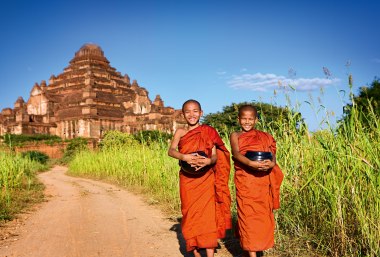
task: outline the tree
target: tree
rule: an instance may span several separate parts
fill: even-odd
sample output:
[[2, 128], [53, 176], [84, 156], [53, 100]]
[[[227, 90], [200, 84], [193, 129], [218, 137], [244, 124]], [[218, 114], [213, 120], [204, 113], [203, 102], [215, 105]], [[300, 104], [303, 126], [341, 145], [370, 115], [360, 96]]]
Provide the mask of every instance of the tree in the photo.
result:
[[373, 81], [370, 86], [364, 86], [359, 89], [359, 94], [356, 96], [352, 96], [352, 102], [344, 107], [343, 118], [340, 120], [341, 124], [346, 124], [353, 120], [353, 115], [355, 111], [357, 116], [360, 121], [363, 125], [368, 127], [373, 120], [380, 118], [380, 79], [376, 77]]
[[222, 112], [212, 113], [204, 116], [203, 123], [210, 125], [217, 129], [221, 133], [229, 134], [231, 131], [235, 131], [240, 129], [237, 118], [238, 116], [238, 110], [240, 106], [247, 104], [252, 104], [258, 109], [259, 121], [257, 125], [258, 129], [268, 130], [268, 128], [275, 129], [279, 128], [280, 125], [282, 128], [291, 126], [298, 127], [303, 121], [300, 113], [292, 112], [288, 108], [282, 107], [278, 107], [270, 104], [258, 102], [243, 102], [241, 103], [233, 103], [228, 106], [224, 106]]
[[354, 102], [364, 111], [369, 111], [368, 108], [369, 102], [370, 102], [373, 108], [373, 110], [377, 116], [380, 116], [380, 80], [379, 78], [375, 78], [371, 85], [368, 87], [361, 87], [359, 93], [358, 97], [354, 97]]

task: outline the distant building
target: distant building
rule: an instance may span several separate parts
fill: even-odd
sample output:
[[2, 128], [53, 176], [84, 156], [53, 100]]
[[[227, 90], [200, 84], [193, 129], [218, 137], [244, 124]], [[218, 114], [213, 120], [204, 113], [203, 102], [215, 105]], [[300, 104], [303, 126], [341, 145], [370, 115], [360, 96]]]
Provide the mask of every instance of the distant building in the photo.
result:
[[76, 52], [68, 67], [58, 76], [51, 75], [48, 85], [44, 80], [39, 84], [35, 84], [31, 90], [29, 99], [26, 103], [20, 96], [15, 103], [13, 109], [9, 108], [3, 109], [0, 114], [0, 136], [7, 133], [18, 134], [51, 134], [66, 138], [84, 137], [89, 138], [101, 138], [106, 130], [117, 130], [129, 133], [134, 133], [141, 130], [158, 130], [171, 133], [179, 126], [183, 126], [185, 123], [180, 110], [176, 110], [171, 107], [165, 107], [163, 101], [158, 94], [152, 103], [149, 97], [147, 89], [139, 86], [136, 80], [131, 81], [128, 75], [123, 75], [110, 65], [101, 48], [94, 44], [86, 44]]

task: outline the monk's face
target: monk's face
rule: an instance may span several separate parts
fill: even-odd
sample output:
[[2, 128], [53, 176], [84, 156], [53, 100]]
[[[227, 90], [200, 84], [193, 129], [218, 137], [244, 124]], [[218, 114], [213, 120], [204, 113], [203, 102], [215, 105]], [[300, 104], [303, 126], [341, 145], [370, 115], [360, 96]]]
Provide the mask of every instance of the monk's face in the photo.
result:
[[194, 126], [198, 124], [200, 119], [203, 114], [203, 112], [198, 104], [194, 102], [190, 102], [186, 104], [183, 109], [183, 114], [186, 121], [190, 126]]
[[257, 118], [256, 112], [252, 110], [244, 110], [246, 111], [242, 111], [242, 112], [238, 118], [239, 123], [243, 131], [247, 132], [253, 129], [254, 129], [255, 124], [256, 124], [258, 119]]

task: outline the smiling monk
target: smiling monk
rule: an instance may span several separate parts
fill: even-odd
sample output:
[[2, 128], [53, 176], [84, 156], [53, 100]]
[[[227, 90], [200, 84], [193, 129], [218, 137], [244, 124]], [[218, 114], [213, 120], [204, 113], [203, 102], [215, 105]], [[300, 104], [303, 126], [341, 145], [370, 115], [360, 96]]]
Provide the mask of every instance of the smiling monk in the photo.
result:
[[182, 218], [181, 226], [183, 235], [186, 241], [186, 245], [187, 251], [192, 251], [196, 257], [200, 257], [199, 249], [206, 248], [207, 257], [212, 257], [218, 244], [217, 239], [225, 237], [225, 230], [231, 228], [231, 216], [230, 211], [231, 199], [228, 184], [230, 169], [230, 155], [223, 142], [215, 129], [207, 125], [200, 125], [199, 120], [203, 113], [199, 102], [195, 100], [188, 100], [183, 105], [182, 111], [187, 123], [187, 128], [183, 129], [177, 129], [172, 141], [168, 152], [169, 156], [179, 159], [182, 164], [179, 177], [180, 181], [180, 191]]
[[235, 179], [237, 203], [238, 221], [238, 234], [243, 250], [248, 251], [250, 257], [256, 257], [258, 252], [274, 247], [274, 234], [275, 224], [273, 210], [280, 208], [279, 196], [280, 188], [283, 178], [282, 172], [276, 162], [276, 143], [273, 137], [268, 133], [254, 129], [256, 122], [258, 121], [256, 108], [250, 105], [244, 105], [239, 108], [238, 120], [242, 130], [231, 134], [230, 139], [235, 170]]

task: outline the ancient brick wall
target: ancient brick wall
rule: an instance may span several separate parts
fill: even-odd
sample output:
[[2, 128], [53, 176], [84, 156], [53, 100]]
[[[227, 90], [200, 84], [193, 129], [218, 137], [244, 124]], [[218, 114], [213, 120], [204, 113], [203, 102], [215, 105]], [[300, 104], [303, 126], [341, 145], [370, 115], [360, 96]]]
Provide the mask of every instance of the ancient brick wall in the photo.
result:
[[31, 143], [23, 145], [24, 146], [15, 147], [15, 151], [18, 152], [37, 151], [42, 152], [46, 154], [52, 159], [58, 159], [62, 157], [65, 149], [68, 143], [64, 142], [60, 143], [56, 143], [53, 145], [49, 145], [42, 143]]
[[[55, 144], [50, 145], [40, 142], [32, 142], [34, 143], [29, 143], [22, 145], [24, 146], [19, 146], [15, 147], [15, 151], [19, 153], [23, 152], [32, 151], [38, 151], [46, 154], [52, 159], [58, 159], [63, 157], [64, 151], [69, 143], [70, 142], [53, 143]], [[92, 140], [88, 140], [88, 146], [91, 150], [92, 149], [96, 148], [96, 142]]]

